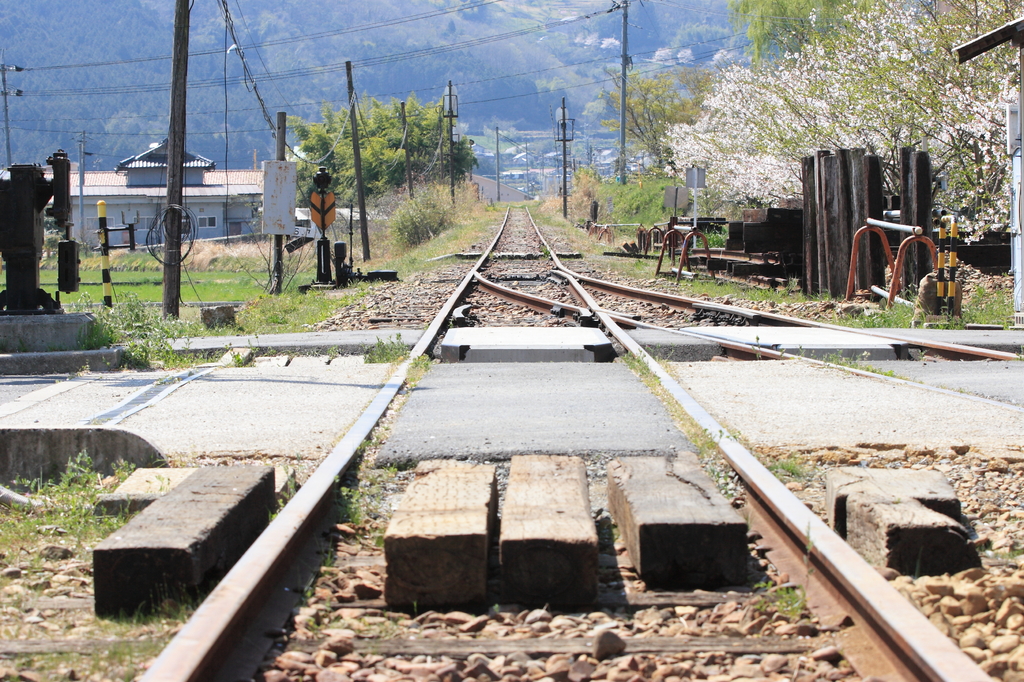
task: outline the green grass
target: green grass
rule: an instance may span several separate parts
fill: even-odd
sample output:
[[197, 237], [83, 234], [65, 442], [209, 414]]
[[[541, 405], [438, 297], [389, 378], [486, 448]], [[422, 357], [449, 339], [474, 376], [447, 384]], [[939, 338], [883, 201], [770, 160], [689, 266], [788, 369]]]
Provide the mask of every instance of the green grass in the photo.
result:
[[374, 346], [370, 348], [364, 357], [364, 362], [374, 364], [393, 363], [398, 362], [407, 357], [409, 352], [405, 344], [401, 339], [401, 334], [398, 334], [386, 340], [379, 337]]
[[[183, 270], [181, 281], [181, 299], [185, 302], [244, 301], [257, 297], [263, 292], [263, 287], [246, 273], [217, 271], [191, 273]], [[117, 271], [111, 273], [112, 285], [115, 302], [121, 300], [125, 294], [132, 293], [144, 302], [161, 302], [163, 296], [162, 273], [139, 271]], [[80, 302], [84, 294], [88, 294], [92, 301], [103, 301], [102, 277], [99, 271], [81, 270], [81, 280], [79, 293], [61, 293], [61, 304]], [[56, 288], [56, 271], [42, 269], [40, 278], [44, 289], [49, 291]]]

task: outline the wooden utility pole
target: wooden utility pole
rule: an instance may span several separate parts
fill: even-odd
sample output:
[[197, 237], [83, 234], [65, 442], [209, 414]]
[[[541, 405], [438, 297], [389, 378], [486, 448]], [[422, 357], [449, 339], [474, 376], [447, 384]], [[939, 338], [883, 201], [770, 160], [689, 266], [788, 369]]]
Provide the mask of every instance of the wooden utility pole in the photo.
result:
[[168, 206], [164, 223], [165, 240], [163, 282], [163, 315], [165, 317], [179, 317], [181, 250], [181, 228], [184, 211], [183, 194], [186, 118], [186, 96], [189, 36], [189, 0], [176, 0], [175, 9], [170, 102], [169, 129], [167, 148], [167, 200]]
[[501, 199], [500, 188], [500, 148], [499, 129], [496, 125], [495, 130], [495, 138], [496, 142], [495, 153], [496, 170], [495, 174], [496, 186], [496, 202], [500, 203]]
[[628, 78], [627, 71], [629, 62], [628, 43], [628, 14], [629, 0], [623, 0], [621, 3], [622, 13], [621, 69], [620, 78], [620, 100], [619, 123], [620, 127], [619, 142], [619, 180], [620, 184], [626, 184], [627, 169], [626, 150], [626, 103]]
[[406, 113], [406, 104], [403, 100], [401, 103], [401, 115], [403, 130], [403, 143], [405, 158], [406, 179], [409, 198], [413, 199], [413, 183], [411, 165], [411, 160], [409, 148], [409, 134]]
[[352, 66], [352, 61], [346, 61], [346, 68], [350, 109], [350, 125], [351, 125], [357, 198], [362, 246], [362, 257], [364, 262], [370, 260], [370, 255], [368, 227], [365, 205], [365, 200], [358, 129], [356, 104]]
[[[271, 294], [281, 294], [283, 289], [283, 255], [284, 235], [275, 234], [274, 239], [271, 284]], [[280, 161], [286, 160], [286, 112], [277, 112], [275, 121], [276, 151], [275, 160]]]

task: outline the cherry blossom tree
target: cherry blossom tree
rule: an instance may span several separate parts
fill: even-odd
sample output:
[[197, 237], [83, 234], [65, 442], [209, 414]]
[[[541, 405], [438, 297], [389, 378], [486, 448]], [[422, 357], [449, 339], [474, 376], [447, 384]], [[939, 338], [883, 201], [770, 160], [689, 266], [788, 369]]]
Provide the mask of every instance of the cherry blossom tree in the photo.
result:
[[945, 2], [949, 10], [938, 15], [933, 4], [919, 0], [880, 0], [852, 12], [837, 30], [812, 34], [799, 50], [747, 66], [738, 64], [723, 68], [695, 123], [672, 127], [669, 143], [677, 166], [706, 165], [709, 181], [728, 187], [734, 201], [772, 203], [800, 192], [799, 159], [817, 149], [862, 147], [882, 157], [891, 189], [898, 179], [899, 147], [929, 148], [935, 170], [948, 178], [949, 191], [935, 196], [937, 204], [964, 211], [979, 220], [1004, 222], [1008, 196], [1004, 104], [1016, 101], [1017, 81], [1016, 49], [999, 48], [960, 66], [951, 48], [1012, 19], [1017, 7], [991, 0]]

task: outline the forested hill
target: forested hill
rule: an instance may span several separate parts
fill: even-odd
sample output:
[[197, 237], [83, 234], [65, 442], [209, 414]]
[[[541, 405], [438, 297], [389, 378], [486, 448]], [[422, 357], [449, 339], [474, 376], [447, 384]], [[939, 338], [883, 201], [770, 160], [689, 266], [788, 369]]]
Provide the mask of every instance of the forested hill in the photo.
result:
[[[252, 167], [254, 151], [260, 160], [272, 157], [273, 143], [257, 97], [245, 83], [239, 50], [229, 49], [237, 41], [267, 109], [317, 120], [324, 101], [337, 110], [347, 102], [344, 62], [352, 59], [357, 90], [361, 98], [404, 99], [413, 91], [421, 102], [438, 100], [449, 79], [459, 88], [460, 127], [471, 132], [490, 129], [550, 129], [552, 112], [564, 95], [580, 126], [595, 133], [606, 114], [594, 101], [599, 91], [610, 86], [607, 69], [618, 69], [622, 18], [610, 0], [398, 0], [298, 2], [291, 0], [195, 0], [191, 15], [187, 149], [224, 165], [226, 124], [228, 167]], [[8, 89], [24, 93], [9, 99], [13, 162], [39, 162], [60, 146], [78, 160], [78, 138], [85, 130], [88, 169], [107, 169], [166, 136], [174, 1], [168, 0], [8, 0], [0, 5], [0, 44], [6, 63], [26, 70], [8, 73]], [[636, 73], [653, 73], [677, 63], [703, 63], [719, 55], [741, 56], [744, 39], [729, 25], [724, 0], [633, 0], [629, 7], [629, 45]], [[226, 32], [222, 4], [229, 8], [235, 36]]]

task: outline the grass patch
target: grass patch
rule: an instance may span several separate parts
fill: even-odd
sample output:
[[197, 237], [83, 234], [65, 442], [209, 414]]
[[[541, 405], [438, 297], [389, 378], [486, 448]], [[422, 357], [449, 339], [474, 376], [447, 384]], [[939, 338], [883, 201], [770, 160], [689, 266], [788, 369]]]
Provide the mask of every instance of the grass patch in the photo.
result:
[[397, 363], [407, 357], [409, 352], [405, 344], [401, 339], [401, 334], [397, 334], [389, 339], [378, 338], [374, 345], [368, 349], [364, 357], [364, 363], [371, 364], [376, 364]]
[[767, 467], [775, 476], [781, 479], [787, 479], [798, 480], [807, 478], [808, 474], [805, 470], [800, 460], [796, 457], [792, 456], [784, 460], [777, 460], [768, 464]]

